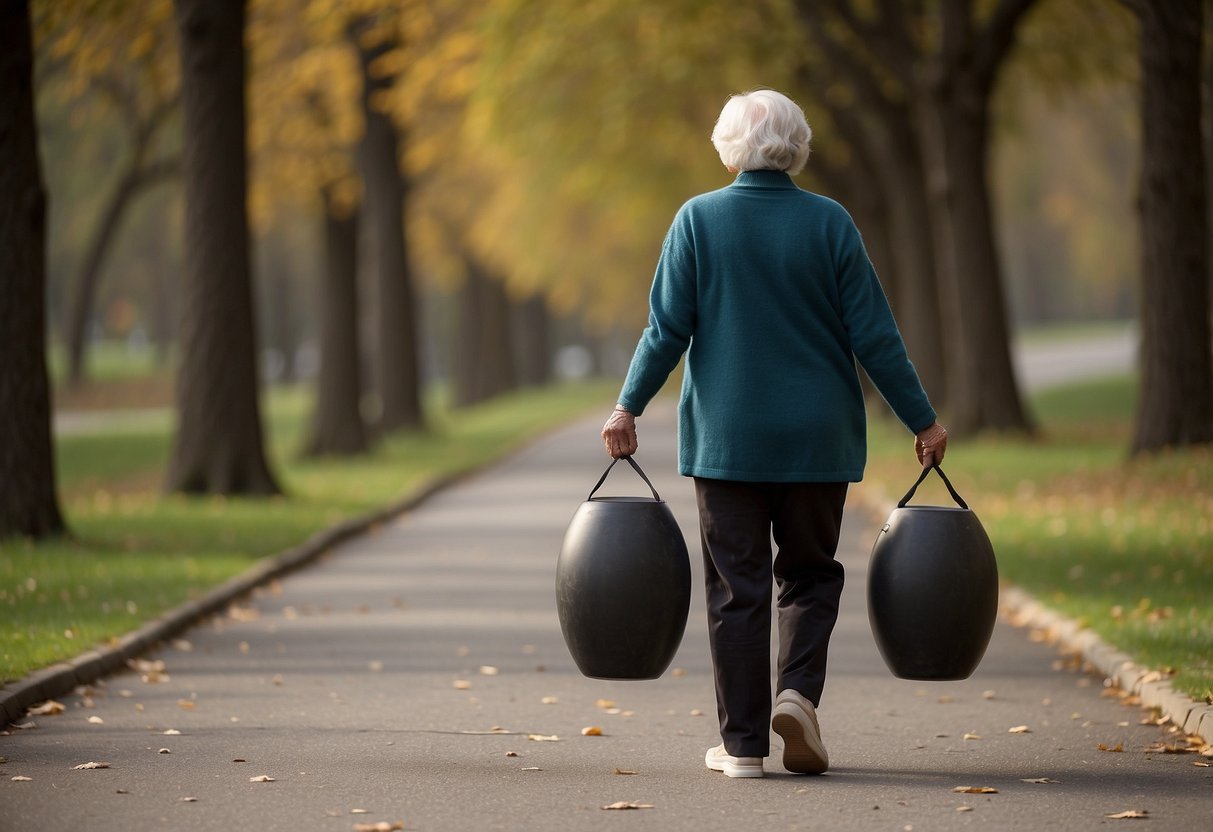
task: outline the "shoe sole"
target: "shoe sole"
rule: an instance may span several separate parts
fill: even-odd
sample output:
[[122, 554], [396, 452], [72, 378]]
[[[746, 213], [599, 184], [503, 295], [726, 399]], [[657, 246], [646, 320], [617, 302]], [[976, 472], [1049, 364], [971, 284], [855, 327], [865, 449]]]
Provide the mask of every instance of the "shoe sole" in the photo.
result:
[[814, 736], [815, 732], [807, 729], [801, 719], [808, 719], [790, 710], [797, 707], [793, 704], [786, 707], [778, 705], [772, 720], [772, 728], [784, 741], [783, 765], [789, 772], [805, 774], [821, 774], [828, 769], [828, 755], [820, 740]]
[[726, 762], [721, 770], [726, 776], [732, 778], [761, 778], [765, 775], [762, 766], [740, 766]]

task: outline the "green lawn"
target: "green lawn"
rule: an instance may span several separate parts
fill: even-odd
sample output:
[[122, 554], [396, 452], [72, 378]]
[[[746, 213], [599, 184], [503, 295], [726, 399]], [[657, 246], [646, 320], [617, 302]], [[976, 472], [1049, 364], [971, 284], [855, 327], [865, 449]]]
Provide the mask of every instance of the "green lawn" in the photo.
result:
[[36, 544], [18, 540], [0, 543], [0, 607], [7, 623], [0, 635], [0, 679], [10, 680], [114, 638], [251, 566], [257, 559], [279, 552], [348, 517], [366, 513], [402, 499], [444, 475], [474, 468], [519, 446], [523, 441], [590, 408], [609, 410], [619, 385], [616, 381], [562, 386], [510, 396], [453, 414], [435, 404], [430, 433], [395, 436], [377, 447], [373, 454], [353, 460], [302, 460], [297, 456], [310, 410], [309, 396], [300, 390], [277, 391], [268, 398], [268, 419], [275, 469], [288, 496], [269, 499], [189, 498], [159, 494], [170, 439], [167, 424], [140, 431], [117, 430], [95, 435], [64, 437], [57, 444], [59, 484], [73, 538]]
[[[1213, 696], [1213, 458], [1209, 448], [1164, 453], [1131, 461], [1126, 456], [1136, 390], [1132, 378], [1115, 378], [1047, 391], [1032, 402], [1044, 432], [1035, 442], [995, 437], [951, 443], [944, 469], [986, 526], [997, 554], [1001, 576], [1066, 614], [1090, 625], [1104, 640], [1127, 651], [1147, 666], [1176, 671], [1171, 684], [1199, 700]], [[898, 499], [916, 477], [907, 436], [899, 425], [873, 420], [868, 478], [888, 497]], [[942, 485], [934, 484], [914, 500], [947, 504], [950, 500]]]
[[[59, 440], [60, 484], [74, 539], [34, 546], [18, 541], [0, 544], [0, 604], [8, 625], [0, 636], [0, 677], [10, 679], [114, 637], [341, 519], [373, 510], [415, 491], [438, 475], [479, 465], [556, 423], [613, 400], [617, 384], [608, 382], [525, 393], [452, 415], [435, 402], [432, 433], [394, 437], [364, 459], [307, 461], [296, 458], [310, 405], [302, 390], [277, 391], [268, 402], [274, 465], [290, 497], [266, 500], [164, 497], [158, 493], [169, 442], [167, 425]], [[1200, 700], [1213, 694], [1213, 456], [1209, 448], [1128, 460], [1126, 452], [1136, 390], [1132, 378], [1118, 378], [1046, 392], [1031, 403], [1044, 431], [1036, 440], [995, 437], [953, 442], [944, 468], [987, 527], [997, 551], [1001, 576], [1079, 620], [1150, 667], [1175, 670], [1173, 685]], [[896, 500], [917, 476], [908, 436], [899, 426], [874, 417], [870, 434], [871, 456], [865, 486]], [[941, 485], [930, 481], [915, 501], [948, 503]]]

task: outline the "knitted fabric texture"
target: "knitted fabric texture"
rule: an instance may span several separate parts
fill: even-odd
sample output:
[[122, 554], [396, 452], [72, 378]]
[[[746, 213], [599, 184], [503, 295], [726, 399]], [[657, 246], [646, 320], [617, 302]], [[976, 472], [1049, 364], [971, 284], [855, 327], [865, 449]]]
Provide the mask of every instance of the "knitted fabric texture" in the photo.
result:
[[686, 353], [686, 362], [679, 408], [679, 471], [688, 476], [759, 482], [860, 481], [866, 461], [866, 413], [855, 361], [862, 366], [898, 418], [915, 434], [937, 419], [910, 360], [886, 299], [852, 218], [836, 201], [799, 189], [786, 173], [774, 171], [741, 172], [732, 185], [691, 199], [679, 210], [665, 238], [650, 296], [651, 312], [617, 401], [640, 416]]

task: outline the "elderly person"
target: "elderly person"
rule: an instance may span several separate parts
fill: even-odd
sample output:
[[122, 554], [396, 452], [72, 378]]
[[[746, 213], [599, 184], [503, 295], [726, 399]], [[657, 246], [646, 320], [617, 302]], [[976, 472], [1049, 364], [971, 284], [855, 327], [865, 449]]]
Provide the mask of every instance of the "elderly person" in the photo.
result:
[[[948, 442], [906, 351], [885, 296], [852, 218], [836, 201], [800, 189], [791, 179], [807, 162], [811, 132], [800, 107], [779, 92], [760, 90], [732, 97], [724, 106], [711, 137], [725, 167], [737, 177], [730, 186], [692, 198], [679, 210], [665, 239], [652, 288], [650, 319], [636, 349], [616, 407], [602, 431], [607, 452], [618, 459], [637, 450], [635, 422], [686, 352], [687, 358], [679, 408], [679, 471], [694, 478], [704, 556], [709, 627], [722, 744], [707, 750], [706, 766], [732, 777], [761, 777], [769, 746], [768, 723], [784, 742], [783, 764], [788, 771], [816, 775], [829, 767], [816, 713], [823, 692], [829, 639], [837, 617], [844, 570], [835, 558], [848, 483], [861, 480], [867, 455], [865, 412], [856, 359], [915, 439], [916, 454], [924, 467], [941, 462]], [[772, 709], [769, 669], [772, 575], [778, 588], [778, 693]], [[778, 547], [772, 562], [771, 535]]]

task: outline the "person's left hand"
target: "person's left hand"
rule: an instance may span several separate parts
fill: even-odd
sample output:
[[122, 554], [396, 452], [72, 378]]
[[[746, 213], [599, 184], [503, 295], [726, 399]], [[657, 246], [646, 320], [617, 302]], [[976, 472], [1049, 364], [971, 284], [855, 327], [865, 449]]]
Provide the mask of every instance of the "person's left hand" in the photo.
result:
[[604, 425], [601, 433], [607, 453], [615, 459], [635, 454], [638, 446], [634, 415], [618, 405]]

